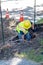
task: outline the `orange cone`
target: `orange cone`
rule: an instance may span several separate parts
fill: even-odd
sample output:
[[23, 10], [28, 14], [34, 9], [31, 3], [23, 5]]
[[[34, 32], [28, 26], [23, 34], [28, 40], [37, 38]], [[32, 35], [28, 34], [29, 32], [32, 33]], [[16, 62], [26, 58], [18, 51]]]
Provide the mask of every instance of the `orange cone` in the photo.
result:
[[6, 18], [9, 19], [9, 13], [7, 8], [6, 14]]
[[23, 14], [20, 14], [20, 19], [19, 20], [20, 22], [24, 21], [24, 17]]

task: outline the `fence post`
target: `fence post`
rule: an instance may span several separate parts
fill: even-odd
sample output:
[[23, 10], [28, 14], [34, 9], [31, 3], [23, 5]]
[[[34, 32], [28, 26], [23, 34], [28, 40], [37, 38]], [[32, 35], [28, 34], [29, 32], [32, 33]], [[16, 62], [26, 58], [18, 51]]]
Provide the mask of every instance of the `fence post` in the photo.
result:
[[[34, 0], [34, 24], [35, 25], [36, 18], [36, 0]], [[34, 26], [34, 28], [36, 27]]]
[[0, 14], [1, 24], [2, 36], [3, 46], [5, 43], [4, 36], [4, 32], [3, 25], [2, 16], [1, 5], [1, 0], [0, 1]]

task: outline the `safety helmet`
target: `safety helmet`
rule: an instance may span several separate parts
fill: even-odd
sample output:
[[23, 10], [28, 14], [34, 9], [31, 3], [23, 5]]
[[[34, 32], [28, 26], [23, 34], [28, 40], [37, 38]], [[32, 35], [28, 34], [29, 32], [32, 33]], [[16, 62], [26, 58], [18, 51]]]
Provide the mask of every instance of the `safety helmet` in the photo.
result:
[[24, 28], [27, 29], [31, 28], [31, 24], [30, 20], [25, 20], [24, 23]]

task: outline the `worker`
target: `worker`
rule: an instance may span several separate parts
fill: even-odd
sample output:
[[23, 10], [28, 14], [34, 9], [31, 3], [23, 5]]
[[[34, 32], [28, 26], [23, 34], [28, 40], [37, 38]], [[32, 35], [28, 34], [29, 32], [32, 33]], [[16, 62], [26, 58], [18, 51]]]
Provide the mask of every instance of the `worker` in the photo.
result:
[[18, 38], [22, 40], [23, 40], [23, 35], [25, 39], [29, 41], [31, 39], [31, 35], [29, 31], [27, 31], [31, 28], [31, 24], [30, 20], [24, 20], [24, 21], [19, 23], [16, 28], [16, 30], [18, 33]]

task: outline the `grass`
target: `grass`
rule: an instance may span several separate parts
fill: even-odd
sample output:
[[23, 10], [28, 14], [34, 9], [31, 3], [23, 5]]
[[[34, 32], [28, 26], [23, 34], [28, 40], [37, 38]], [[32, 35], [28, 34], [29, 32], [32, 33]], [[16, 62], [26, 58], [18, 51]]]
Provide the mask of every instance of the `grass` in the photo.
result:
[[35, 24], [39, 24], [43, 23], [43, 18], [42, 18], [35, 23]]
[[41, 38], [40, 41], [41, 46], [43, 46], [43, 38]]
[[[38, 62], [39, 62], [43, 61], [43, 55], [39, 54], [38, 56], [38, 54], [34, 54], [35, 50], [33, 49], [29, 52], [23, 52], [20, 54], [18, 54], [18, 57], [23, 58], [27, 58], [25, 59], [32, 60]], [[40, 53], [42, 50], [43, 49], [40, 49]]]
[[[25, 59], [32, 60], [38, 62], [42, 62], [43, 60], [43, 48], [39, 47], [39, 48], [38, 52], [36, 49], [31, 49], [30, 52], [28, 47], [23, 53], [22, 51], [19, 55], [18, 53], [18, 57], [23, 58], [27, 58]], [[42, 47], [43, 45], [43, 38], [40, 38], [39, 41], [41, 45]], [[37, 51], [37, 53], [34, 52]]]

